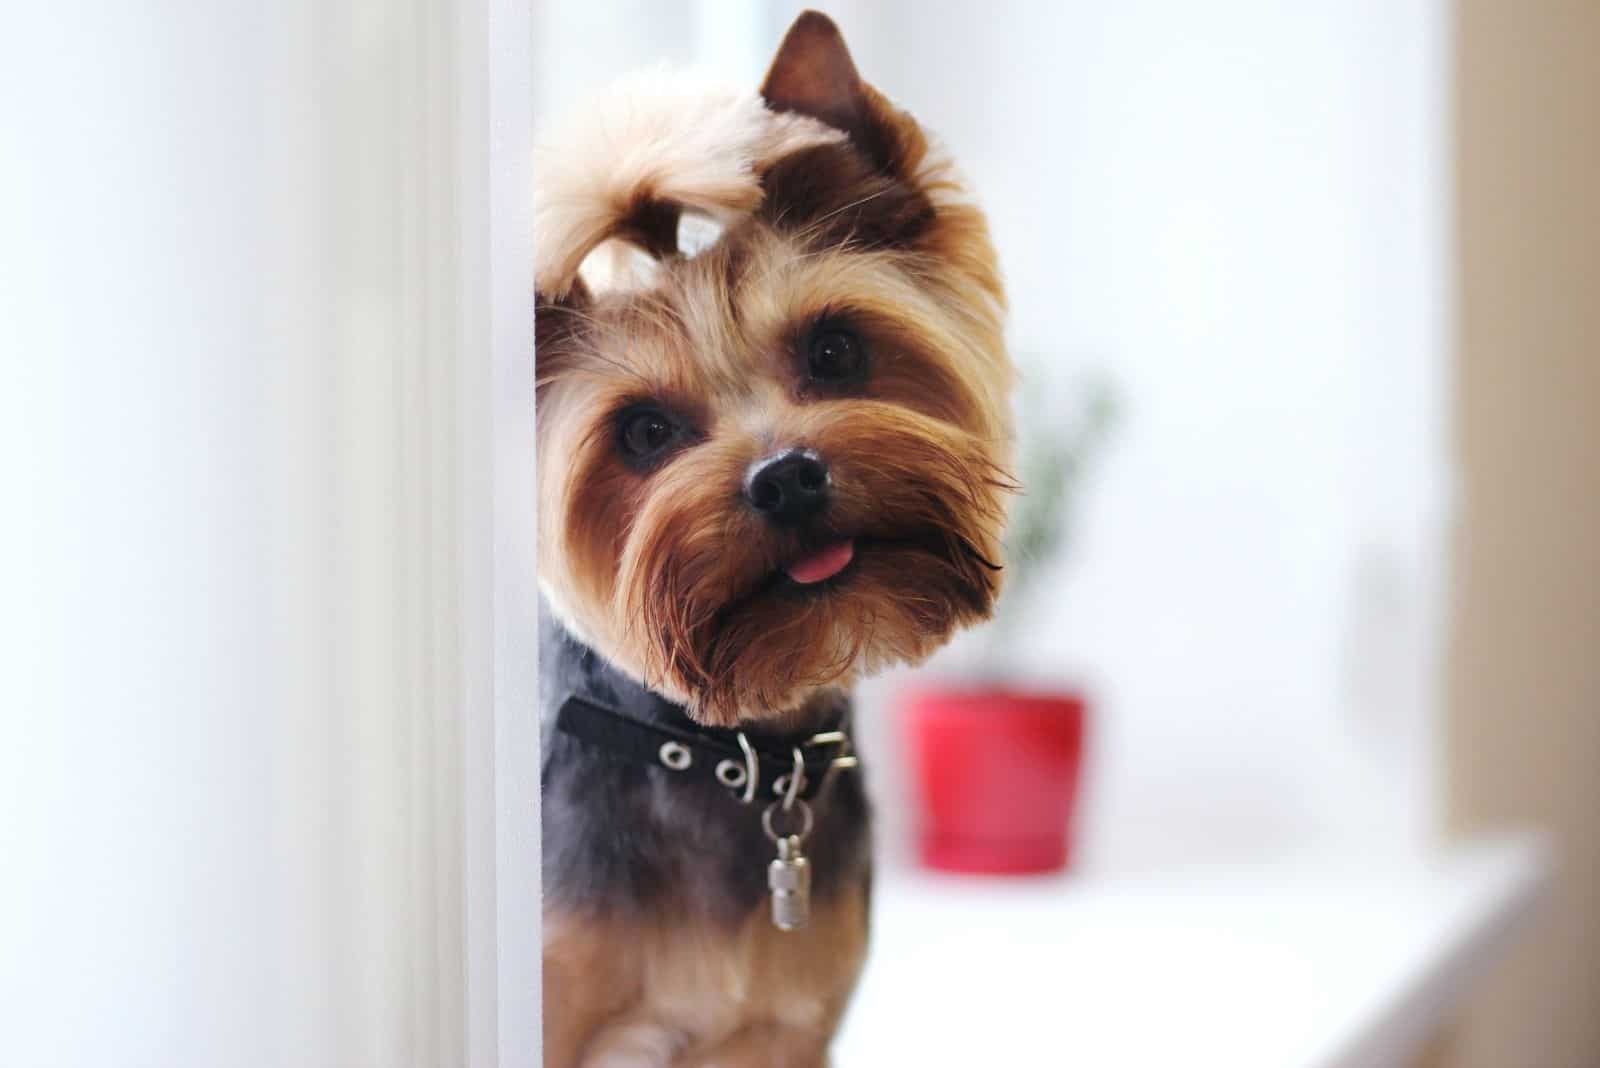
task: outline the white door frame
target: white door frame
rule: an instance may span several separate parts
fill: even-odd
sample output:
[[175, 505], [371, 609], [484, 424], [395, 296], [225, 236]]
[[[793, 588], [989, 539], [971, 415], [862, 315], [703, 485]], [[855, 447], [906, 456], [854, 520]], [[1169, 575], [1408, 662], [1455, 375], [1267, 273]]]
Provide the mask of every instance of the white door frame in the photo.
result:
[[459, 0], [459, 62], [464, 352], [462, 472], [466, 547], [464, 554], [464, 804], [467, 1048], [470, 1068], [535, 1068], [540, 1062], [539, 767], [537, 689], [537, 592], [535, 572], [532, 166], [532, 26], [530, 0]]

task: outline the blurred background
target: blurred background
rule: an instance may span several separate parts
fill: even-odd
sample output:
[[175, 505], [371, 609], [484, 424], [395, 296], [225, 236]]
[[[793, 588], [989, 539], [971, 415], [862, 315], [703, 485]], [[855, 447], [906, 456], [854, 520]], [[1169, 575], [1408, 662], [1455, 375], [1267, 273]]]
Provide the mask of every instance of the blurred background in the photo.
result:
[[[841, 1066], [907, 1062], [1586, 1068], [1600, 1064], [1600, 262], [1600, 12], [1595, 0], [1158, 0], [999, 4], [855, 0], [830, 4], [864, 75], [945, 139], [988, 208], [1013, 299], [1012, 342], [1024, 372], [1029, 541], [999, 625], [863, 691], [858, 728], [883, 826], [874, 955], [838, 1049]], [[784, 0], [308, 0], [130, 5], [62, 0], [0, 15], [0, 475], [13, 488], [0, 541], [0, 1057], [5, 1065], [535, 1065], [539, 996], [531, 471], [531, 132], [619, 73], [659, 61], [707, 66], [753, 88], [798, 4]], [[1057, 769], [1065, 871], [1030, 877], [934, 874], [924, 864], [931, 812], [917, 695], [1050, 696], [1082, 709], [1080, 774]]]

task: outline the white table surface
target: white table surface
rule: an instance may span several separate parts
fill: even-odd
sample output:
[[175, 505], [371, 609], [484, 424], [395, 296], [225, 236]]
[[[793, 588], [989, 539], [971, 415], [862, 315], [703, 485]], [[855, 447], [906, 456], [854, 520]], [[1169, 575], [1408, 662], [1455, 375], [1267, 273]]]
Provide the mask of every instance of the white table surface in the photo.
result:
[[1138, 879], [1044, 878], [1013, 880], [892, 872], [881, 877], [874, 902], [872, 955], [833, 1053], [836, 1068], [881, 1068], [896, 1065], [1033, 1065], [1269, 1068], [1372, 1068], [1403, 1063], [1513, 936], [1538, 901], [1547, 879], [1547, 859], [1538, 838], [1524, 835], [1468, 842], [1424, 861], [1323, 858]]

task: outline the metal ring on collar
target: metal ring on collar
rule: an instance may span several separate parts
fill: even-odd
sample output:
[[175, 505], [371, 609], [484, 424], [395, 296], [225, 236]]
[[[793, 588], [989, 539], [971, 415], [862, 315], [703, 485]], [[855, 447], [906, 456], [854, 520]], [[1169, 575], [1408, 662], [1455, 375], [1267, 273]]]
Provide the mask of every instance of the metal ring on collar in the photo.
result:
[[762, 817], [762, 826], [765, 833], [774, 843], [782, 838], [792, 836], [803, 840], [810, 834], [813, 827], [813, 815], [810, 807], [803, 799], [797, 801], [801, 822], [800, 829], [779, 836], [773, 825], [773, 812], [781, 808], [781, 802], [773, 801], [764, 809]]
[[749, 804], [754, 798], [759, 780], [759, 762], [756, 754], [751, 744], [743, 731], [738, 731], [736, 737], [744, 755], [745, 763], [745, 774], [742, 784], [744, 789], [740, 799], [742, 803]]
[[715, 768], [715, 776], [721, 784], [731, 789], [739, 789], [745, 786], [748, 778], [748, 773], [745, 766], [732, 758], [726, 758], [718, 762]]
[[678, 742], [669, 740], [661, 745], [658, 754], [661, 763], [668, 768], [675, 771], [681, 771], [686, 769], [692, 764], [693, 755], [690, 749]]
[[788, 780], [784, 790], [783, 803], [783, 808], [786, 812], [792, 808], [805, 782], [805, 767], [803, 755], [799, 746], [793, 746], [792, 751], [794, 765], [790, 774], [784, 778]]

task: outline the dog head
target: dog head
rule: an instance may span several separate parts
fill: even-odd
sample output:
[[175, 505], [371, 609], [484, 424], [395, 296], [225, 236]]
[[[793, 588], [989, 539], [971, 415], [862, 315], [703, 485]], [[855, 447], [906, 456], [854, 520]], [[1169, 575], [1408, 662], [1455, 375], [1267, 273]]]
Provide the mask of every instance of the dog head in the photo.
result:
[[[707, 91], [663, 75], [624, 86], [539, 155], [537, 365], [541, 586], [558, 617], [618, 666], [714, 725], [784, 713], [817, 692], [894, 662], [919, 662], [961, 627], [987, 617], [1000, 588], [1000, 537], [1009, 482], [1011, 366], [1002, 340], [1004, 293], [984, 218], [919, 124], [861, 80], [836, 26], [824, 16], [808, 11], [789, 29], [758, 95]], [[680, 253], [678, 235], [686, 217], [713, 220], [721, 233], [698, 255]]]

